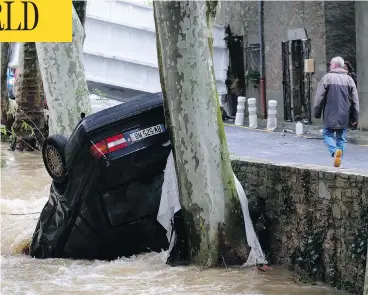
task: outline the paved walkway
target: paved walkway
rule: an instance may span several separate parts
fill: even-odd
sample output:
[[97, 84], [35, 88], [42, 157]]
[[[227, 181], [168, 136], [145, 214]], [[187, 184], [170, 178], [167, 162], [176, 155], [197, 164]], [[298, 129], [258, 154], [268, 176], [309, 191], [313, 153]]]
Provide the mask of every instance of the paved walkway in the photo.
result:
[[[327, 148], [322, 140], [318, 139], [310, 139], [286, 133], [284, 135], [279, 132], [268, 132], [261, 130], [254, 130], [243, 127], [233, 126], [225, 126], [229, 150], [231, 154], [263, 160], [269, 160], [275, 162], [293, 163], [317, 165], [331, 167], [333, 166], [333, 158], [329, 156]], [[368, 174], [368, 147], [349, 144], [347, 144], [345, 155], [343, 159], [341, 169], [355, 169]]]

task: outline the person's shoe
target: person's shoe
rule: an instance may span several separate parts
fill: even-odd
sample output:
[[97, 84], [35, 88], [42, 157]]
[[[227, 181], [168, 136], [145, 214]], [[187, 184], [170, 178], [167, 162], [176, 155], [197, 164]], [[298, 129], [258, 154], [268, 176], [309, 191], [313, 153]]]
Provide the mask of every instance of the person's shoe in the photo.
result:
[[334, 163], [334, 167], [340, 167], [341, 164], [342, 150], [338, 150], [340, 149], [336, 150], [335, 155]]

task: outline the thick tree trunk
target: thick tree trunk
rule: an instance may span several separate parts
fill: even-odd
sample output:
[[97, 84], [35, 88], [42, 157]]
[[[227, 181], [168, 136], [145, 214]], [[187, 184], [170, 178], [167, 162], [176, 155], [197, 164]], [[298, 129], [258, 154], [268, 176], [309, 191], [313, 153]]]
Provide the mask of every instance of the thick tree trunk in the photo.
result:
[[23, 43], [21, 50], [16, 86], [15, 97], [16, 95], [17, 108], [13, 125], [13, 129], [19, 140], [20, 149], [27, 149], [31, 148], [35, 149], [37, 141], [41, 146], [44, 129], [44, 115], [41, 100], [41, 88], [37, 56], [36, 48], [33, 42]]
[[[245, 260], [246, 248], [244, 225], [243, 217], [235, 186], [217, 94], [211, 54], [211, 48], [212, 44], [210, 30], [211, 22], [215, 12], [215, 5], [200, 1], [181, 1], [173, 2], [155, 1], [154, 7], [161, 80], [168, 126], [170, 130], [177, 171], [181, 205], [189, 239], [189, 255], [191, 262], [207, 267], [218, 266], [225, 258], [225, 263], [234, 262], [233, 258]], [[234, 252], [229, 255], [229, 250]]]
[[4, 42], [0, 43], [0, 50], [1, 62], [0, 67], [1, 73], [0, 71], [1, 82], [0, 80], [1, 86], [1, 91], [0, 93], [1, 97], [1, 124], [6, 125], [7, 125], [7, 114], [9, 107], [9, 101], [7, 87], [7, 70], [9, 57], [8, 55], [10, 43], [2, 43]]
[[83, 49], [84, 31], [75, 9], [73, 7], [73, 41], [70, 43], [38, 43], [36, 44], [40, 65], [41, 72], [45, 95], [48, 104], [50, 117], [49, 120], [49, 134], [62, 134], [66, 136], [70, 135], [80, 120], [82, 112], [88, 115], [91, 111], [88, 89], [84, 71], [83, 56]]

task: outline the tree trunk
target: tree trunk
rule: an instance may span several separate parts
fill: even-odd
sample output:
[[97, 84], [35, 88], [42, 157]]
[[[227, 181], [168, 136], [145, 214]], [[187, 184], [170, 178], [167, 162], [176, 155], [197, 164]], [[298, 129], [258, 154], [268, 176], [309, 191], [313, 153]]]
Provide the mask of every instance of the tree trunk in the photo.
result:
[[35, 43], [31, 42], [23, 43], [21, 50], [16, 85], [15, 97], [16, 95], [17, 108], [13, 125], [13, 129], [19, 140], [20, 149], [36, 149], [37, 142], [41, 147], [44, 129], [44, 115], [41, 100], [41, 88], [37, 56]]
[[81, 23], [83, 27], [84, 27], [86, 15], [86, 11], [87, 1], [72, 1], [74, 8], [75, 9]]
[[7, 70], [9, 57], [8, 52], [9, 54], [9, 49], [10, 43], [6, 43], [2, 42], [1, 44], [0, 42], [0, 50], [1, 62], [0, 67], [1, 71], [0, 75], [1, 79], [0, 84], [1, 82], [1, 93], [0, 91], [1, 99], [1, 124], [6, 125], [7, 125], [7, 114], [9, 107], [9, 102], [7, 86]]
[[180, 198], [186, 229], [189, 239], [189, 253], [190, 261], [205, 267], [211, 267], [219, 265], [224, 261], [230, 264], [236, 261], [245, 260], [246, 248], [244, 225], [243, 217], [235, 186], [217, 94], [211, 53], [212, 41], [210, 29], [216, 10], [216, 3], [208, 3], [200, 1], [179, 1], [175, 2], [155, 1], [154, 5], [159, 65], [167, 122], [171, 135], [178, 179]]
[[88, 115], [91, 111], [88, 89], [84, 71], [83, 56], [83, 47], [84, 31], [75, 9], [73, 7], [73, 41], [70, 43], [36, 43], [45, 95], [48, 104], [50, 117], [49, 120], [49, 134], [52, 135], [58, 133], [69, 137], [80, 120], [82, 112]]

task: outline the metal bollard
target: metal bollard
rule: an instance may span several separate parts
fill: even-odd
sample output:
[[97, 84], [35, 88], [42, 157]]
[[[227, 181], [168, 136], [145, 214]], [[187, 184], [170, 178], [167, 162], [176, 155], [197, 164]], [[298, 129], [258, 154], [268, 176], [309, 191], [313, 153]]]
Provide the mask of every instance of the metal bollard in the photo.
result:
[[258, 126], [257, 112], [256, 103], [256, 98], [249, 98], [248, 100], [248, 104], [249, 122], [249, 127], [252, 128], [257, 128]]
[[238, 102], [236, 115], [235, 120], [235, 125], [240, 126], [242, 126], [244, 123], [244, 116], [245, 104], [246, 98], [241, 96], [238, 97]]
[[268, 109], [267, 126], [267, 130], [273, 131], [277, 126], [277, 116], [276, 118], [277, 112], [277, 108], [276, 110], [277, 105], [277, 101], [273, 100], [270, 100], [268, 103]]

